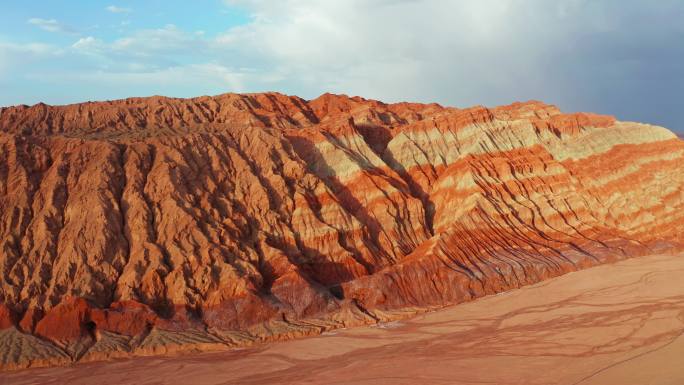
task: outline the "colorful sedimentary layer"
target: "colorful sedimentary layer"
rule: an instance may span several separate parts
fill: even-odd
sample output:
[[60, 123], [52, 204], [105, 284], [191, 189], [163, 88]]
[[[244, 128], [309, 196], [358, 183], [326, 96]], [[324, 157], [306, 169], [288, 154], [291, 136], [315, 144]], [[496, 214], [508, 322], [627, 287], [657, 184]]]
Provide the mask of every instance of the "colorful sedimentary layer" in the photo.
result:
[[154, 97], [53, 107], [41, 104], [0, 109], [0, 365], [5, 369], [188, 350], [216, 349], [315, 333], [332, 328], [374, 322], [507, 290], [582, 268], [639, 255], [684, 248], [684, 142], [666, 129], [592, 114], [563, 114], [555, 107], [536, 102], [518, 103], [506, 107], [458, 109], [431, 104], [390, 103], [326, 94], [312, 101], [271, 93], [177, 99]]

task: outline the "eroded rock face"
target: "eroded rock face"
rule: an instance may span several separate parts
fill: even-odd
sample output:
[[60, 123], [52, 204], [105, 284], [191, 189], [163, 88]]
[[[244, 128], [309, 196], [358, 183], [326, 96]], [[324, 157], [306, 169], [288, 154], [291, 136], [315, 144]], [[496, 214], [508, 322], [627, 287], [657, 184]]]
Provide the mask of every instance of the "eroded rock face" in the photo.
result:
[[[666, 129], [592, 114], [563, 114], [555, 107], [536, 102], [518, 103], [506, 107], [458, 109], [431, 104], [395, 104], [328, 94], [311, 101], [272, 93], [177, 99], [155, 97], [54, 107], [42, 105], [0, 108], [0, 329], [17, 329], [2, 335], [16, 341], [15, 354], [1, 362], [5, 368], [141, 354], [152, 354], [194, 348], [207, 349], [315, 333], [329, 328], [375, 321], [426, 308], [461, 302], [602, 263], [683, 245], [684, 220], [684, 142]], [[24, 351], [33, 345], [42, 347], [34, 362]]]

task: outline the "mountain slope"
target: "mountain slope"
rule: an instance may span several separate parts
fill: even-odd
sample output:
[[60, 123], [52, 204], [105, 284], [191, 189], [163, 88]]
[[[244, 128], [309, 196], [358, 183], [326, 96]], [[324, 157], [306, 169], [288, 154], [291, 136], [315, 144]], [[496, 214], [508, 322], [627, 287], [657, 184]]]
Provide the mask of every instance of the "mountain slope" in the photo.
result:
[[684, 142], [666, 129], [592, 114], [563, 114], [555, 107], [532, 101], [503, 107], [459, 109], [412, 103], [386, 104], [377, 101], [326, 94], [312, 101], [270, 93], [178, 99], [155, 97], [53, 107], [44, 105], [0, 108], [0, 329], [0, 343], [7, 346], [0, 362], [7, 368], [192, 349], [212, 349], [319, 332], [334, 327], [373, 322], [506, 290], [574, 270], [627, 257], [682, 247], [684, 223]]

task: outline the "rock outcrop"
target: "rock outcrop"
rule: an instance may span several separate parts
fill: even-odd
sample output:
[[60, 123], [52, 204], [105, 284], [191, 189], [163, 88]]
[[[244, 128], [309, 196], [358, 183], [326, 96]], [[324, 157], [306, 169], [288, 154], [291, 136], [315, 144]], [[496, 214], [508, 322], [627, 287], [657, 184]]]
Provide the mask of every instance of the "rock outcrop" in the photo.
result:
[[436, 104], [390, 103], [327, 94], [310, 101], [274, 93], [178, 99], [155, 97], [52, 107], [43, 104], [0, 109], [0, 337], [2, 368], [12, 368], [201, 349], [216, 349], [321, 332], [331, 328], [375, 322], [496, 293], [597, 264], [684, 247], [684, 142], [666, 129], [593, 114], [563, 114], [555, 107], [534, 101], [495, 108], [449, 109]]

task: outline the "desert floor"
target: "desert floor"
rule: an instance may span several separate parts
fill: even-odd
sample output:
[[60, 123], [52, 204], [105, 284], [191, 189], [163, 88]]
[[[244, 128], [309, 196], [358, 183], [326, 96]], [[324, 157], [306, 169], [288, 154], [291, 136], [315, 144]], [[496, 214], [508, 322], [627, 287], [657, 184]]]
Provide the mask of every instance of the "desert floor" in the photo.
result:
[[610, 385], [649, 384], [684, 384], [684, 255], [642, 257], [570, 274], [532, 286], [422, 315], [413, 319], [376, 326], [334, 331], [321, 336], [236, 351], [168, 357], [149, 357], [103, 363], [83, 364], [65, 368], [35, 369], [0, 374], [0, 384], [356, 384], [606, 384]]

